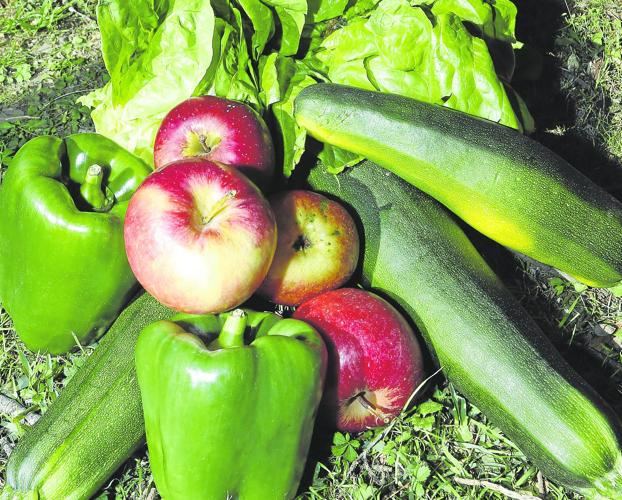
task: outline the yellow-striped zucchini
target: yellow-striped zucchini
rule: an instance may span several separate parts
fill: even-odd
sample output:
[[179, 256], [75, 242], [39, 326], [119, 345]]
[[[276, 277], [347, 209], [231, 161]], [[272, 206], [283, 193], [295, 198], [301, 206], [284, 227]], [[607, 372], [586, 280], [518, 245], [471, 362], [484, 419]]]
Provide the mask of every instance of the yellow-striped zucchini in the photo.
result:
[[622, 498], [622, 454], [620, 448], [621, 425], [617, 416], [565, 361], [536, 324], [502, 284], [446, 210], [433, 199], [377, 165], [366, 163], [338, 176], [329, 175], [316, 167], [308, 180], [313, 189], [337, 198], [352, 209], [352, 213], [359, 223], [363, 238], [362, 279], [367, 287], [394, 300], [415, 321], [447, 377], [461, 392], [513, 440], [529, 459], [541, 469], [546, 476], [590, 497]]
[[509, 128], [447, 108], [396, 95], [385, 94], [332, 84], [317, 84], [304, 89], [295, 100], [296, 120], [318, 139], [359, 154], [390, 170], [439, 201], [473, 227], [497, 242], [566, 273], [590, 286], [613, 287], [622, 281], [622, 204], [554, 153], [537, 142]]

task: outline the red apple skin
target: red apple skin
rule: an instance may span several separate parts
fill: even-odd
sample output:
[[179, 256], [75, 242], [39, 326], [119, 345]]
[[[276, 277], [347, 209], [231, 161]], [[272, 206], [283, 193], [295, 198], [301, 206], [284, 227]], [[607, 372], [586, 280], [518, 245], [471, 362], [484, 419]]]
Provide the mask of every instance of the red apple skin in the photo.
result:
[[262, 118], [246, 104], [214, 96], [200, 96], [187, 99], [175, 107], [165, 116], [156, 135], [154, 149], [154, 161], [156, 170], [171, 162], [195, 157], [225, 164], [237, 168], [260, 186], [266, 186], [272, 177], [274, 170], [274, 148], [268, 128]]
[[400, 413], [417, 387], [423, 380], [423, 364], [420, 346], [411, 328], [402, 315], [385, 300], [372, 293], [360, 289], [344, 288], [322, 294], [302, 304], [295, 312], [293, 316], [309, 323], [322, 334], [328, 350], [328, 370], [324, 395], [321, 408], [324, 421], [342, 431], [357, 432], [384, 425]]
[[276, 218], [278, 231], [277, 248], [274, 260], [267, 277], [260, 287], [258, 293], [274, 303], [292, 306], [297, 305], [319, 294], [342, 286], [352, 275], [356, 268], [359, 256], [359, 239], [355, 222], [345, 208], [338, 203], [318, 193], [305, 190], [293, 190], [277, 193], [270, 197], [270, 203]]
[[257, 187], [242, 174], [234, 169], [205, 160], [192, 159], [175, 162], [151, 174], [137, 190], [130, 200], [124, 226], [125, 245], [129, 263], [136, 277], [143, 287], [160, 302], [176, 310], [189, 313], [218, 313], [236, 307], [250, 297], [266, 276], [276, 248], [276, 224], [270, 206]]

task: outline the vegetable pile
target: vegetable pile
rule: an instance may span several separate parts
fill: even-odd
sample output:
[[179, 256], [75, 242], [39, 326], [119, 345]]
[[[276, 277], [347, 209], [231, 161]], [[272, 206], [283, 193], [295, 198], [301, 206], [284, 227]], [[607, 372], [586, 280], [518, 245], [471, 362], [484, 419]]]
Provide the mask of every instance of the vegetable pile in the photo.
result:
[[423, 389], [424, 369], [419, 333], [447, 379], [497, 425], [547, 477], [592, 499], [622, 496], [622, 421], [593, 389], [569, 366], [485, 262], [448, 210], [499, 244], [554, 267], [590, 287], [616, 287], [622, 282], [622, 204], [549, 150], [524, 135], [535, 128], [528, 109], [513, 89], [516, 8], [510, 0], [261, 0], [178, 0], [169, 2], [101, 0], [96, 11], [109, 83], [80, 100], [91, 107], [96, 133], [33, 138], [14, 156], [0, 189], [0, 299], [29, 350], [58, 354], [104, 338], [54, 404], [22, 439], [10, 457], [1, 498], [86, 498], [95, 495], [121, 464], [146, 442], [154, 481], [161, 496], [169, 499], [293, 498], [299, 490], [315, 428], [355, 432], [386, 425], [408, 407]]
[[[305, 130], [293, 118], [293, 101], [302, 89], [321, 80], [396, 93], [457, 109], [519, 129], [532, 129], [530, 114], [508, 83], [514, 70], [512, 46], [518, 44], [514, 32], [516, 8], [510, 0], [497, 0], [494, 4], [480, 0], [429, 0], [413, 2], [406, 0], [366, 0], [352, 3], [342, 0], [288, 0], [255, 2], [240, 0], [180, 0], [160, 5], [148, 0], [138, 0], [129, 5], [114, 1], [100, 3], [97, 10], [102, 40], [102, 54], [111, 79], [104, 87], [80, 99], [94, 109], [92, 116], [96, 129], [148, 162], [153, 162], [153, 140], [162, 118], [174, 106], [192, 95], [212, 94], [248, 103], [276, 126], [284, 175], [290, 175], [305, 150]], [[357, 161], [357, 156], [326, 145], [319, 158], [336, 171]], [[504, 66], [498, 74], [495, 65]]]

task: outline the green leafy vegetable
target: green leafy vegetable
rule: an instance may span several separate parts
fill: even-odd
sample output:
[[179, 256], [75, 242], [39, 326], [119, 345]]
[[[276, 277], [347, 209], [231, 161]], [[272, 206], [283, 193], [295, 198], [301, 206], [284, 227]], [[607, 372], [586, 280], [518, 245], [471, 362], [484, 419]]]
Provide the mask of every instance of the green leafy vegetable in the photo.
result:
[[340, 16], [344, 11], [348, 4], [348, 0], [310, 0], [309, 3], [308, 12], [312, 23], [317, 23]]
[[311, 70], [301, 62], [289, 57], [282, 57], [275, 54], [271, 54], [262, 60], [261, 86], [266, 106], [270, 106], [281, 135], [284, 172], [288, 176], [300, 159], [305, 147], [306, 133], [302, 128], [297, 126], [293, 113], [294, 100], [302, 89], [317, 82]]
[[231, 8], [233, 25], [221, 19], [216, 19], [215, 39], [219, 39], [218, 59], [214, 59], [214, 74], [209, 73], [200, 86], [195, 90], [194, 95], [211, 94], [245, 102], [256, 108], [260, 109], [258, 91], [246, 41], [242, 29], [242, 19], [240, 11], [235, 8]]
[[281, 23], [282, 35], [280, 50], [281, 54], [286, 55], [294, 55], [298, 50], [299, 43], [307, 12], [307, 0], [262, 0], [268, 5], [273, 6]]
[[[110, 83], [80, 100], [95, 108], [92, 114], [97, 130], [151, 162], [153, 142], [160, 121], [171, 108], [192, 95], [211, 94], [246, 102], [276, 125], [275, 136], [284, 174], [288, 177], [306, 150], [306, 132], [293, 120], [293, 100], [303, 88], [318, 81], [330, 81], [372, 90], [395, 93], [447, 106], [522, 130], [531, 130], [534, 123], [524, 103], [509, 85], [513, 70], [512, 46], [518, 44], [515, 37], [516, 6], [509, 0], [358, 0], [177, 0], [173, 2], [102, 0], [98, 9], [104, 60], [111, 77]], [[318, 157], [335, 173], [358, 162], [360, 157], [331, 146], [323, 146]], [[493, 57], [505, 63], [504, 69], [495, 68]]]
[[269, 7], [256, 0], [239, 0], [240, 5], [252, 23], [253, 31], [252, 40], [253, 56], [256, 60], [263, 51], [267, 43], [274, 33], [275, 28], [274, 17]]
[[516, 42], [515, 33], [515, 24], [517, 12], [516, 6], [509, 0], [497, 0], [490, 2], [479, 0], [437, 0], [433, 2], [420, 2], [423, 3], [432, 3], [432, 13], [435, 15], [450, 14], [454, 14], [464, 21], [471, 23], [479, 28], [486, 37], [510, 43]]
[[179, 102], [191, 96], [203, 78], [212, 60], [212, 43], [215, 19], [209, 0], [181, 0], [157, 3], [161, 9], [169, 8], [160, 12], [155, 9], [153, 0], [134, 0], [130, 2], [115, 1], [101, 2], [97, 8], [99, 25], [102, 36], [102, 51], [111, 79], [104, 87], [86, 96], [80, 102], [94, 107], [92, 117], [98, 132], [111, 138], [123, 146], [151, 163], [153, 159], [152, 146], [157, 128], [166, 113]]
[[[448, 4], [459, 7], [463, 4], [478, 4], [484, 9], [482, 0], [443, 0], [433, 3], [432, 14], [438, 4], [438, 13], [431, 19], [423, 8], [412, 7], [407, 0], [383, 0], [367, 19], [358, 18], [330, 35], [322, 44], [324, 51], [319, 54], [331, 81], [367, 89], [400, 94], [428, 102], [437, 103], [516, 128], [522, 128], [502, 83], [498, 78], [485, 41], [470, 34], [459, 15], [448, 11]], [[486, 30], [492, 31], [493, 16], [489, 18]], [[485, 10], [490, 12], [491, 6], [486, 4]], [[467, 11], [471, 20], [473, 12]]]
[[[427, 102], [440, 104], [521, 130], [533, 130], [533, 121], [525, 105], [512, 89], [506, 86], [498, 75], [487, 42], [503, 45], [516, 42], [514, 31], [517, 8], [508, 0], [500, 0], [494, 3], [483, 0], [427, 0], [410, 2], [406, 0], [371, 0], [355, 6], [357, 15], [346, 13], [350, 20], [347, 25], [336, 30], [322, 42], [315, 55], [321, 63], [320, 70], [326, 73], [330, 81], [371, 90], [400, 94]], [[337, 172], [357, 161], [357, 157], [349, 153], [336, 151], [331, 147], [330, 151], [323, 150], [320, 156], [331, 172]], [[481, 37], [473, 35], [473, 31], [479, 31]]]

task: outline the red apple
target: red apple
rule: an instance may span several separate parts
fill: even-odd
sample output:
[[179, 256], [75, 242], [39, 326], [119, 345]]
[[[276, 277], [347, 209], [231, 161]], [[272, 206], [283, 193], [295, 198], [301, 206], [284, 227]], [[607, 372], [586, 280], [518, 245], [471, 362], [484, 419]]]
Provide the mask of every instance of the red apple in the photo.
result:
[[322, 334], [328, 350], [328, 371], [322, 409], [323, 417], [340, 430], [355, 432], [384, 425], [399, 414], [423, 378], [423, 368], [421, 350], [411, 328], [401, 314], [385, 300], [369, 292], [358, 289], [345, 288], [325, 293], [302, 304], [294, 313], [294, 317], [306, 321]]
[[253, 294], [268, 272], [276, 248], [276, 223], [269, 204], [255, 185], [235, 169], [204, 160], [193, 159], [174, 162], [151, 174], [137, 190], [130, 200], [125, 221], [124, 232], [127, 255], [131, 267], [141, 285], [160, 302], [176, 310], [191, 313], [217, 313], [236, 307]]
[[259, 288], [259, 294], [275, 303], [287, 305], [297, 305], [312, 297], [341, 286], [350, 278], [356, 267], [359, 255], [359, 239], [355, 222], [344, 207], [320, 194], [303, 190], [293, 190], [275, 194], [269, 200], [276, 218], [278, 230], [278, 239], [275, 257], [266, 279]]
[[159, 168], [173, 161], [191, 158], [200, 158], [222, 163], [237, 168], [259, 185], [264, 185], [271, 179], [274, 169], [274, 151], [270, 133], [262, 118], [249, 107], [243, 103], [213, 96], [190, 97], [172, 109], [163, 120], [155, 138], [154, 153], [155, 168]]

